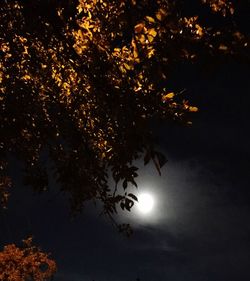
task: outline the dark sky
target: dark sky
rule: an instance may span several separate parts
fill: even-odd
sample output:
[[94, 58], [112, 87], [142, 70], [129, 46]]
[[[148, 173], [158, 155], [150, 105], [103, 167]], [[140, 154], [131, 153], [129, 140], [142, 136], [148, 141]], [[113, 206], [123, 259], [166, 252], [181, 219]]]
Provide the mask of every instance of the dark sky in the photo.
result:
[[[63, 196], [52, 193], [45, 195], [35, 195], [23, 187], [13, 192], [8, 211], [0, 217], [1, 223], [0, 242], [1, 246], [7, 243], [19, 241], [32, 232], [34, 236], [34, 241], [47, 251], [51, 252], [58, 263], [58, 272], [55, 277], [54, 281], [135, 281], [138, 276], [143, 281], [250, 281], [250, 226], [249, 222], [250, 212], [250, 175], [249, 171], [250, 153], [249, 107], [250, 101], [249, 67], [242, 62], [233, 63], [228, 61], [208, 71], [201, 66], [192, 71], [187, 67], [176, 69], [173, 75], [174, 85], [180, 89], [187, 88], [186, 94], [192, 96], [192, 102], [199, 106], [200, 110], [193, 118], [193, 125], [190, 129], [178, 125], [154, 124], [155, 132], [159, 137], [159, 146], [166, 154], [169, 160], [163, 169], [161, 178], [152, 165], [144, 167], [140, 164], [139, 188], [149, 190], [159, 198], [155, 208], [155, 215], [148, 219], [143, 219], [132, 215], [132, 218], [122, 215], [119, 220], [131, 222], [134, 229], [134, 235], [129, 239], [119, 234], [91, 205], [74, 220], [70, 219], [67, 201]], [[18, 183], [18, 164], [12, 169]]]

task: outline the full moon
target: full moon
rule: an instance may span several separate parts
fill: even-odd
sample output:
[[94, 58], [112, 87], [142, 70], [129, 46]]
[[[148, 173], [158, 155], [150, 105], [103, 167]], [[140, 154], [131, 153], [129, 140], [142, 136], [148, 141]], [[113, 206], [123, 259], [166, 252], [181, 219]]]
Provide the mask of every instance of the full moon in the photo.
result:
[[141, 213], [146, 214], [150, 213], [152, 210], [154, 206], [154, 201], [153, 196], [147, 193], [143, 193], [138, 196], [138, 209]]

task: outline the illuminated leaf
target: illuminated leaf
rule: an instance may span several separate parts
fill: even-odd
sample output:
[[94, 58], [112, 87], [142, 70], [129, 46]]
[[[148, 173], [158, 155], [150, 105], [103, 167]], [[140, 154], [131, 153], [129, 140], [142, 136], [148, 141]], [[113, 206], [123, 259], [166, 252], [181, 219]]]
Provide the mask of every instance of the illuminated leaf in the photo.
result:
[[228, 50], [228, 47], [226, 45], [222, 44], [220, 44], [219, 49], [219, 50], [226, 51]]
[[146, 16], [146, 19], [151, 23], [155, 23], [155, 22], [154, 18], [150, 17], [151, 16]]
[[190, 112], [197, 112], [198, 110], [198, 108], [196, 107], [191, 106], [188, 108]]
[[139, 40], [141, 44], [145, 44], [146, 39], [144, 34], [141, 34], [139, 38]]
[[124, 67], [128, 70], [131, 70], [131, 66], [130, 66], [126, 63], [124, 63]]
[[167, 94], [162, 96], [162, 101], [166, 101], [172, 99], [173, 99], [173, 98], [175, 94], [172, 92], [171, 92]]
[[166, 17], [167, 13], [164, 9], [160, 8], [157, 12], [156, 14], [156, 18], [160, 21], [161, 21]]
[[149, 42], [151, 42], [149, 43], [153, 42], [154, 38], [155, 37], [151, 36], [148, 35], [147, 37]]
[[135, 32], [136, 33], [141, 33], [142, 32], [144, 28], [144, 24], [142, 23], [137, 24], [134, 28]]
[[149, 29], [148, 30], [148, 34], [154, 37], [158, 34], [157, 33], [155, 29], [153, 28]]
[[148, 50], [147, 57], [150, 58], [155, 54], [155, 49], [153, 48], [149, 48]]

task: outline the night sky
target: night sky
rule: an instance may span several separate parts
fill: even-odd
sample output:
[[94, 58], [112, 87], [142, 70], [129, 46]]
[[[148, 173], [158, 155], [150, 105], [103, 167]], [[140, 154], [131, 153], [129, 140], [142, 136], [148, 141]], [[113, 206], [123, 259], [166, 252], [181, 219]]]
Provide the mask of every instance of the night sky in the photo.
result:
[[188, 128], [178, 124], [156, 123], [152, 124], [159, 141], [157, 147], [166, 154], [168, 161], [162, 170], [162, 177], [159, 176], [154, 166], [150, 164], [144, 167], [142, 163], [135, 163], [140, 166], [138, 184], [140, 190], [146, 190], [154, 195], [156, 201], [154, 210], [150, 216], [144, 217], [133, 214], [121, 214], [117, 219], [122, 222], [130, 222], [135, 231], [132, 237], [128, 238], [118, 233], [108, 220], [99, 216], [100, 211], [88, 203], [82, 213], [72, 220], [70, 216], [67, 197], [55, 191], [58, 187], [51, 185], [52, 191], [47, 194], [33, 194], [29, 188], [20, 185], [19, 163], [13, 163], [11, 172], [18, 186], [12, 193], [8, 210], [0, 216], [1, 225], [0, 240], [0, 247], [8, 243], [18, 242], [32, 232], [35, 243], [41, 246], [43, 250], [51, 252], [58, 264], [58, 271], [53, 280], [58, 281], [135, 281], [137, 277], [142, 281], [250, 281], [250, 226], [249, 222], [250, 212], [250, 175], [249, 171], [250, 153], [249, 107], [250, 101], [249, 66], [243, 62], [225, 61], [207, 70], [201, 65], [191, 69], [187, 66], [180, 67], [172, 73], [173, 88], [179, 90], [186, 89], [185, 94], [190, 97], [191, 103], [199, 107], [199, 112], [193, 115], [193, 126]]

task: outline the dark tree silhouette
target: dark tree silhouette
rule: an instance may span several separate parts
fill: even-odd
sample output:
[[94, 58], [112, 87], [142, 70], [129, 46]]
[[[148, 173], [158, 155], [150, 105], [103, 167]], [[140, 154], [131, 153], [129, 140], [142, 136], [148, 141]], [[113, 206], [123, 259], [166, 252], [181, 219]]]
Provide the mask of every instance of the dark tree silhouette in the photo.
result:
[[90, 0], [71, 0], [57, 1], [53, 0], [19, 1], [4, 0], [0, 6], [0, 39], [1, 43], [0, 80], [0, 108], [1, 112], [0, 145], [0, 191], [2, 205], [7, 203], [10, 184], [8, 173], [8, 160], [10, 155], [22, 160], [25, 166], [24, 182], [39, 191], [46, 191], [48, 186], [48, 167], [52, 168], [53, 175], [61, 186], [61, 190], [70, 194], [73, 211], [80, 210], [86, 200], [96, 199], [102, 201], [105, 214], [111, 215], [115, 212], [118, 203], [122, 209], [130, 210], [136, 198], [133, 194], [127, 194], [107, 185], [109, 170], [116, 184], [121, 183], [125, 191], [129, 183], [136, 186], [137, 168], [133, 166], [133, 161], [144, 156], [145, 165], [152, 159], [158, 171], [166, 162], [165, 157], [154, 149], [154, 141], [148, 125], [153, 120], [179, 120], [187, 124], [191, 124], [189, 113], [196, 112], [198, 108], [190, 105], [184, 95], [168, 88], [168, 76], [174, 66], [187, 61], [194, 65], [197, 61], [220, 55], [246, 54], [247, 38], [236, 26], [240, 11], [245, 2], [237, 3], [235, 8], [229, 0], [204, 0], [191, 2], [162, 0], [153, 1], [119, 0], [112, 1]]

